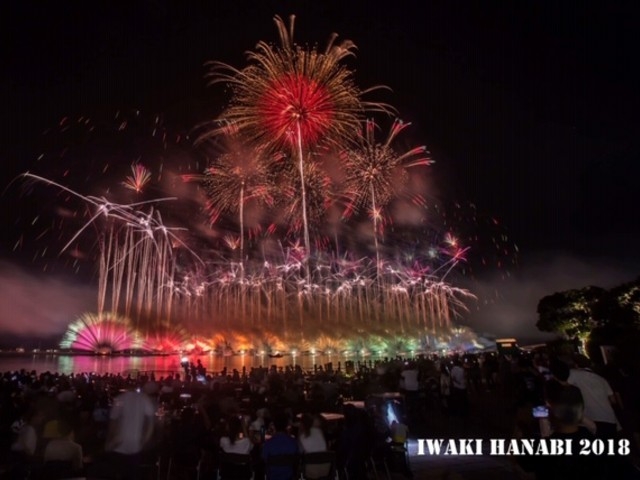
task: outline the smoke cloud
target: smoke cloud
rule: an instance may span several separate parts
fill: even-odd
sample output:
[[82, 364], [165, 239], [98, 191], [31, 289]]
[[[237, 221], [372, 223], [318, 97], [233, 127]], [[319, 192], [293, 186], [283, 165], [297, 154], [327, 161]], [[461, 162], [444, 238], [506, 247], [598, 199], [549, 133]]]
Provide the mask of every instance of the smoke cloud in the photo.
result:
[[96, 291], [94, 287], [73, 283], [71, 280], [42, 273], [38, 274], [26, 270], [8, 261], [0, 260], [0, 334], [43, 337], [63, 334], [67, 325], [84, 311], [96, 311]]
[[609, 288], [636, 278], [640, 272], [640, 266], [632, 264], [617, 264], [605, 259], [583, 260], [570, 255], [556, 253], [552, 254], [535, 254], [523, 258], [522, 267], [511, 276], [505, 279], [495, 277], [468, 283], [466, 286], [478, 296], [477, 304], [471, 306], [466, 323], [478, 332], [486, 332], [501, 336], [513, 336], [528, 341], [543, 341], [555, 336], [541, 332], [536, 328], [537, 316], [536, 309], [540, 299], [555, 292], [593, 285]]

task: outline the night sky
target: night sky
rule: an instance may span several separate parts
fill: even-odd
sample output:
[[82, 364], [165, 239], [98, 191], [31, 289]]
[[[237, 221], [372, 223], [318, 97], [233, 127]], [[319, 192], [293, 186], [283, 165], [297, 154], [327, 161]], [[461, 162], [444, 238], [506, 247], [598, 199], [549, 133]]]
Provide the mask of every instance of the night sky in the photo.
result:
[[[272, 15], [297, 14], [297, 41], [322, 44], [333, 30], [359, 46], [355, 67], [358, 84], [365, 86], [384, 84], [394, 90], [381, 98], [397, 107], [401, 119], [412, 122], [411, 138], [428, 146], [437, 164], [433, 168], [438, 197], [474, 204], [500, 221], [521, 251], [521, 271], [514, 274], [520, 283], [488, 283], [477, 290], [497, 290], [502, 298], [525, 296], [527, 308], [553, 288], [581, 287], [583, 282], [613, 283], [638, 275], [636, 249], [640, 239], [639, 190], [635, 187], [640, 177], [640, 71], [637, 67], [637, 37], [640, 9], [632, 2], [368, 2], [339, 0], [257, 1], [217, 0], [189, 5], [178, 2], [142, 1], [117, 4], [110, 2], [1, 2], [0, 9], [2, 64], [0, 71], [0, 158], [3, 167], [0, 182], [3, 188], [18, 174], [34, 167], [43, 132], [64, 117], [109, 115], [120, 108], [162, 113], [165, 122], [185, 131], [220, 112], [223, 89], [206, 87], [204, 61], [217, 60], [244, 66], [244, 52], [253, 48], [258, 40], [277, 40]], [[17, 235], [12, 222], [18, 196], [12, 187], [3, 193], [2, 266], [14, 276], [20, 254], [11, 251]], [[554, 284], [544, 279], [559, 272], [565, 277]], [[536, 314], [530, 311], [521, 314], [529, 319]]]

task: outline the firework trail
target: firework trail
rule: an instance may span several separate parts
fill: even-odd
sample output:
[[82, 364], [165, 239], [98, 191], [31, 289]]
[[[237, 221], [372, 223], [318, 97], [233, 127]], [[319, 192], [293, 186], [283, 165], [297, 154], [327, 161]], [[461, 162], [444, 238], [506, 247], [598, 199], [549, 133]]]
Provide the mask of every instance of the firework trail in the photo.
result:
[[[202, 259], [180, 239], [177, 233], [186, 229], [164, 226], [160, 211], [154, 210], [153, 205], [177, 199], [169, 197], [122, 205], [110, 202], [103, 197], [85, 196], [63, 185], [40, 176], [25, 172], [21, 177], [55, 187], [78, 198], [95, 209], [88, 221], [77, 231], [62, 249], [60, 253], [68, 249], [79, 237], [85, 231], [100, 218], [106, 219], [105, 228], [101, 232], [99, 244], [100, 249], [97, 316], [102, 316], [105, 309], [107, 293], [110, 289], [112, 298], [111, 311], [118, 311], [123, 301], [126, 318], [135, 312], [138, 319], [150, 316], [156, 301], [160, 314], [165, 307], [165, 315], [170, 318], [172, 298], [165, 299], [162, 287], [175, 271], [175, 261], [171, 247], [176, 244], [184, 248], [199, 262], [204, 263]], [[140, 209], [151, 205], [147, 212]]]
[[221, 155], [211, 163], [205, 171], [202, 181], [210, 201], [207, 208], [210, 214], [211, 222], [215, 223], [222, 213], [237, 213], [240, 231], [239, 240], [240, 262], [242, 267], [244, 264], [244, 244], [245, 230], [244, 223], [245, 219], [244, 212], [245, 204], [252, 201], [272, 206], [274, 189], [269, 180], [268, 162], [261, 157], [261, 151], [238, 146]]

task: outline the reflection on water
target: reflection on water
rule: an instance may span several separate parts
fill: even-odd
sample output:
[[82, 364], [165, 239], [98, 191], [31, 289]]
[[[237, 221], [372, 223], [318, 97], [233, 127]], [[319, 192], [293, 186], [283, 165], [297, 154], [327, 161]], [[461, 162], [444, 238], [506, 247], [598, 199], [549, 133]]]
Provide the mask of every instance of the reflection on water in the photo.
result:
[[[0, 372], [24, 369], [40, 372], [48, 371], [68, 374], [74, 372], [125, 373], [133, 370], [164, 373], [182, 371], [180, 364], [181, 359], [180, 355], [135, 357], [115, 356], [99, 356], [33, 355], [0, 356]], [[312, 369], [315, 364], [319, 366], [332, 362], [337, 369], [338, 362], [344, 362], [344, 357], [333, 355], [301, 356], [287, 356], [280, 358], [271, 358], [267, 356], [257, 356], [243, 355], [224, 357], [212, 355], [190, 356], [189, 360], [195, 362], [200, 359], [209, 372], [220, 372], [224, 367], [241, 370], [243, 366], [247, 368], [258, 366], [271, 366], [300, 365], [305, 369]]]

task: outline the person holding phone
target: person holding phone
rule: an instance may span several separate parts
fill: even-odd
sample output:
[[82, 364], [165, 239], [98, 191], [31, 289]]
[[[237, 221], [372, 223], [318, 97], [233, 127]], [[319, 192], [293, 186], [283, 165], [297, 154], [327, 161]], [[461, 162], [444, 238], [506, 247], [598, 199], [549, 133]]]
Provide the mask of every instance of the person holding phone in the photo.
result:
[[[581, 439], [595, 439], [592, 433], [581, 425], [584, 412], [584, 401], [580, 390], [576, 387], [551, 381], [546, 393], [548, 408], [540, 406], [534, 408], [532, 413], [541, 423], [541, 433], [543, 437], [562, 439], [571, 439], [573, 445], [578, 445]], [[596, 456], [582, 456], [574, 455], [540, 456], [522, 457], [517, 460], [525, 470], [534, 472], [537, 479], [556, 480], [574, 478], [586, 478], [594, 480], [604, 480], [606, 471], [605, 461]], [[543, 432], [547, 427], [549, 432]]]
[[[553, 359], [550, 364], [550, 370], [553, 376], [552, 380], [548, 380], [546, 390], [556, 388], [558, 384], [566, 386], [572, 384], [568, 381], [570, 374], [570, 368], [565, 362], [558, 359]], [[597, 435], [597, 424], [594, 418], [591, 417], [592, 413], [587, 409], [588, 400], [581, 388], [580, 390], [585, 404], [585, 411], [581, 421], [581, 425], [588, 429], [592, 434]], [[572, 385], [578, 387], [577, 385]]]
[[[554, 379], [549, 381], [545, 385], [545, 405], [534, 407], [532, 411], [532, 416], [538, 420], [539, 424], [539, 429], [541, 437], [549, 437], [553, 432], [552, 417], [550, 414], [550, 403], [557, 395], [560, 390], [568, 385]], [[578, 425], [586, 430], [592, 435], [596, 435], [596, 424], [583, 414]]]

